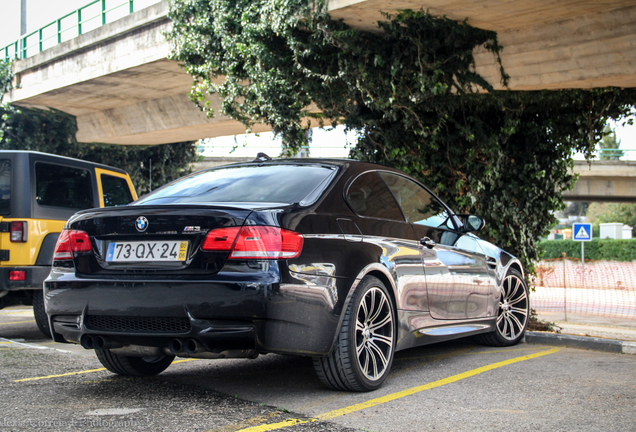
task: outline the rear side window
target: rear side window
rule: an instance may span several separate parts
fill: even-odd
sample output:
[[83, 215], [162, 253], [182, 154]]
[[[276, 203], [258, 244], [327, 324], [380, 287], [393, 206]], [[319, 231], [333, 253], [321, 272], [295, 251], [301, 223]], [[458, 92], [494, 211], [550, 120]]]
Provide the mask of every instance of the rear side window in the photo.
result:
[[452, 229], [454, 228], [449, 214], [444, 206], [434, 197], [427, 191], [416, 183], [409, 179], [392, 173], [383, 172], [379, 174], [386, 182], [391, 191], [398, 201], [401, 208], [409, 222], [430, 227]]
[[11, 184], [11, 164], [10, 160], [2, 159], [0, 161], [0, 214], [5, 215], [10, 214]]
[[347, 200], [356, 214], [367, 217], [371, 217], [401, 221], [405, 220], [396, 202], [391, 193], [385, 184], [375, 172], [368, 172], [360, 176], [352, 183], [347, 192]]
[[123, 205], [125, 205], [133, 201], [133, 199], [128, 183], [125, 178], [102, 174], [100, 177], [101, 179], [104, 202], [104, 207]]
[[324, 165], [283, 164], [279, 165], [258, 165], [226, 167], [198, 172], [177, 180], [138, 200], [133, 205], [152, 204], [236, 202], [257, 203], [299, 203], [310, 195], [314, 196], [327, 186], [332, 175], [336, 171], [335, 167]]
[[75, 209], [85, 209], [94, 207], [93, 198], [91, 176], [88, 170], [40, 162], [37, 162], [35, 166], [36, 176], [36, 201], [39, 205]]

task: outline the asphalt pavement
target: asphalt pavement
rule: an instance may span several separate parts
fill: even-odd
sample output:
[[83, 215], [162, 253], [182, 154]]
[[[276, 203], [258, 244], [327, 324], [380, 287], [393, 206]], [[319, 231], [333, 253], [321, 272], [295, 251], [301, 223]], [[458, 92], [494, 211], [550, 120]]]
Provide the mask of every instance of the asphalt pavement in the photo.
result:
[[[166, 371], [156, 377], [132, 378], [117, 376], [105, 370], [91, 351], [75, 345], [53, 343], [40, 335], [29, 308], [10, 308], [0, 311], [0, 432], [28, 430], [61, 431], [124, 430], [242, 432], [263, 432], [272, 430], [349, 432], [494, 431], [505, 429], [524, 431], [572, 431], [633, 430], [636, 423], [636, 356], [600, 351], [593, 345], [571, 348], [572, 339], [581, 338], [591, 344], [593, 337], [529, 332], [525, 342], [510, 348], [488, 348], [464, 339], [397, 352], [389, 378], [379, 390], [367, 393], [336, 392], [324, 388], [316, 377], [309, 358], [272, 355], [260, 356], [256, 359], [218, 360], [177, 359]], [[537, 337], [552, 338], [542, 342]]]

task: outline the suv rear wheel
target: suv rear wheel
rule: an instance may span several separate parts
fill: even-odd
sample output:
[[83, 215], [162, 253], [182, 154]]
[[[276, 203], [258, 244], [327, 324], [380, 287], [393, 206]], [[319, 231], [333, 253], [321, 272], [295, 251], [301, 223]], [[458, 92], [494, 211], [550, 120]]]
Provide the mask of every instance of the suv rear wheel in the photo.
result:
[[39, 329], [47, 338], [51, 338], [51, 333], [50, 329], [49, 322], [45, 309], [43, 294], [43, 290], [34, 290], [33, 293], [33, 310], [36, 323]]

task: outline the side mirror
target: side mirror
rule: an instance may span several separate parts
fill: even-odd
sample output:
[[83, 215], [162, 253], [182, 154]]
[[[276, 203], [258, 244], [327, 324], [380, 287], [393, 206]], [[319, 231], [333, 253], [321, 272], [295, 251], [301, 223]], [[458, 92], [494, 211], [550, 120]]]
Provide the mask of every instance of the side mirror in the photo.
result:
[[479, 231], [485, 227], [485, 220], [477, 216], [470, 214], [462, 214], [457, 216], [459, 216], [463, 224], [465, 232], [475, 232]]

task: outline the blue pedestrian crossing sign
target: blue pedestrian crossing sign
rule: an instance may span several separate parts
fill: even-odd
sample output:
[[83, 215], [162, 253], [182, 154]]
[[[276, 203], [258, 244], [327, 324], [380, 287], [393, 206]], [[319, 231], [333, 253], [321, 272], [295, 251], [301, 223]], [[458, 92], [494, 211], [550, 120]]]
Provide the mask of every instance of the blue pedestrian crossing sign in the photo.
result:
[[592, 241], [592, 223], [573, 223], [573, 240], [578, 241]]

